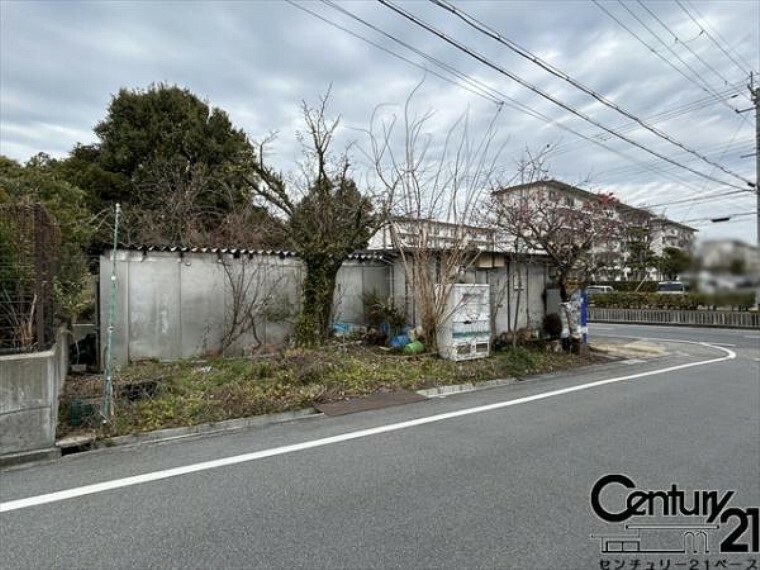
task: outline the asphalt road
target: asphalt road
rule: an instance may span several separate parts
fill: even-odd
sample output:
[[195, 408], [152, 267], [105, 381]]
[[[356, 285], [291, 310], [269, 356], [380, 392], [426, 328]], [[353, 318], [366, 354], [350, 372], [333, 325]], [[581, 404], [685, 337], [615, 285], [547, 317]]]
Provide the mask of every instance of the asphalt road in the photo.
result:
[[[551, 375], [513, 385], [348, 416], [315, 418], [222, 436], [111, 449], [77, 455], [0, 474], [0, 566], [4, 568], [477, 568], [599, 568], [604, 560], [628, 560], [629, 555], [603, 555], [591, 534], [621, 534], [622, 523], [605, 523], [590, 507], [591, 488], [603, 475], [624, 473], [642, 490], [669, 490], [674, 482], [688, 494], [695, 490], [735, 491], [730, 506], [743, 508], [760, 505], [760, 332], [592, 324], [592, 337], [651, 337], [720, 343], [724, 348], [656, 340], [670, 354], [592, 367], [579, 373]], [[711, 557], [744, 563], [755, 554], [719, 555], [718, 543], [734, 525], [723, 525], [711, 534]], [[622, 510], [626, 499], [619, 484], [601, 497], [608, 510]], [[34, 505], [22, 500], [57, 492], [47, 503]], [[644, 559], [686, 561], [686, 557], [659, 555]], [[634, 522], [663, 521], [639, 516]], [[106, 482], [106, 489], [86, 487]]]

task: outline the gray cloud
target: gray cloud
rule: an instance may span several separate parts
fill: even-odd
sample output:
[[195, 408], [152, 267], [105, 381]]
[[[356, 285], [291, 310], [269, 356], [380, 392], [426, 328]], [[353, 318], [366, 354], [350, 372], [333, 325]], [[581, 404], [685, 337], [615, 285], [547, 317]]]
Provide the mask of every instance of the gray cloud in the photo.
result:
[[[154, 82], [177, 83], [227, 111], [234, 122], [257, 140], [274, 130], [281, 132], [271, 159], [286, 170], [299, 155], [294, 133], [300, 126], [300, 100], [314, 101], [332, 84], [332, 111], [342, 116], [341, 145], [362, 137], [374, 109], [381, 104], [401, 105], [423, 72], [283, 2], [26, 2], [0, 2], [0, 152], [22, 161], [41, 151], [62, 157], [78, 142], [94, 142], [92, 127], [104, 117], [111, 97], [120, 87], [143, 88]], [[639, 116], [655, 121], [660, 113], [704, 98], [706, 93], [679, 75], [588, 1], [461, 2], [457, 5]], [[538, 148], [561, 140], [561, 150], [551, 162], [556, 177], [575, 183], [590, 174], [594, 188], [611, 190], [630, 203], [661, 203], [715, 191], [723, 187], [668, 165], [614, 138], [605, 137], [604, 145], [646, 164], [646, 168], [558, 128], [505, 106], [498, 119], [499, 137], [507, 141], [503, 163], [507, 172], [524, 146]], [[592, 137], [601, 132], [390, 12], [377, 2], [339, 4], [375, 25], [562, 124]], [[754, 161], [738, 157], [752, 151], [753, 122], [714, 102], [656, 125], [747, 178], [754, 178]], [[430, 4], [405, 2], [401, 5], [525, 79], [616, 129], [630, 122]], [[474, 136], [487, 127], [496, 108], [492, 102], [428, 74], [417, 101], [417, 111], [436, 110], [429, 128], [439, 134], [463, 112], [468, 112]], [[692, 2], [710, 26], [728, 41], [739, 57], [758, 71], [760, 4], [748, 1]], [[652, 2], [647, 4], [684, 42], [734, 84], [744, 85], [747, 75], [710, 42], [675, 3]], [[665, 210], [676, 220], [753, 210], [752, 195], [716, 201], [674, 205]], [[726, 85], [635, 4], [627, 4], [716, 90], [725, 91]], [[730, 182], [735, 180], [640, 129], [627, 131], [636, 140], [698, 170]], [[322, 3], [310, 2], [302, 5], [425, 66], [429, 64]], [[703, 226], [704, 237], [728, 235], [754, 241], [754, 219], [748, 216], [741, 223]], [[681, 64], [617, 4], [603, 5], [677, 66]], [[738, 88], [730, 106], [749, 107], [746, 88]]]

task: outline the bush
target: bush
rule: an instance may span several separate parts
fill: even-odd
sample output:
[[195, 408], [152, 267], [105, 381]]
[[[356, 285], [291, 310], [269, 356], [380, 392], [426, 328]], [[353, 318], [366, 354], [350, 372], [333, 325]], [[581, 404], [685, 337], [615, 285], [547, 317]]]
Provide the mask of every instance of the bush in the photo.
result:
[[393, 297], [383, 298], [374, 290], [365, 294], [362, 299], [368, 327], [386, 333], [387, 338], [391, 338], [403, 330], [406, 324], [406, 317], [402, 310], [395, 303]]
[[593, 296], [590, 301], [595, 307], [606, 308], [695, 310], [701, 308], [729, 307], [735, 310], [745, 310], [754, 305], [754, 292], [745, 292], [727, 291], [714, 294], [690, 293], [683, 295], [668, 295], [653, 293], [641, 293], [619, 292]]

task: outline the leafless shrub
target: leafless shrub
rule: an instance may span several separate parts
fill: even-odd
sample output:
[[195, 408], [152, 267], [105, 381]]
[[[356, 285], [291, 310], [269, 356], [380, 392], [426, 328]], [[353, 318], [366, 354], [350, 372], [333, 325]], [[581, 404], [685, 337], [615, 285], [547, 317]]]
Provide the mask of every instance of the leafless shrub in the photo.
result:
[[474, 264], [481, 250], [493, 247], [493, 231], [482, 226], [481, 205], [489, 188], [497, 185], [498, 161], [503, 147], [495, 143], [494, 119], [482, 137], [471, 137], [468, 113], [463, 114], [437, 139], [430, 131], [433, 112], [415, 114], [413, 102], [421, 83], [407, 97], [401, 117], [383, 115], [380, 107], [374, 112], [368, 133], [370, 149], [369, 154], [377, 177], [387, 194], [390, 218], [386, 228], [394, 249], [398, 252], [411, 293], [423, 335], [431, 347], [435, 348], [438, 329], [447, 317], [447, 301], [453, 285], [461, 280], [463, 273]]

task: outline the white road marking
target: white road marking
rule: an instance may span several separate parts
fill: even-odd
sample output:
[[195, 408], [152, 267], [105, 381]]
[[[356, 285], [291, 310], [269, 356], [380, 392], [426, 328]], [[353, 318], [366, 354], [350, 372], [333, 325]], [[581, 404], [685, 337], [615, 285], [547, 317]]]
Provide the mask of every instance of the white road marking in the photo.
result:
[[[73, 488], [46, 494], [0, 503], [0, 513], [8, 512], [141, 484], [198, 472], [321, 447], [371, 436], [415, 427], [474, 414], [482, 413], [568, 394], [601, 386], [725, 361], [736, 358], [736, 354], [729, 349], [715, 346], [715, 348], [724, 352], [726, 356], [703, 361], [677, 365], [665, 368], [602, 380], [507, 401], [449, 412], [387, 425], [355, 431], [295, 444], [158, 471]], [[705, 346], [712, 347], [712, 344], [682, 341]]]
[[615, 330], [615, 327], [606, 327], [600, 326], [592, 325], [589, 327], [591, 332], [598, 330]]
[[743, 338], [756, 340], [759, 339], [760, 339], [760, 335], [744, 335]]

